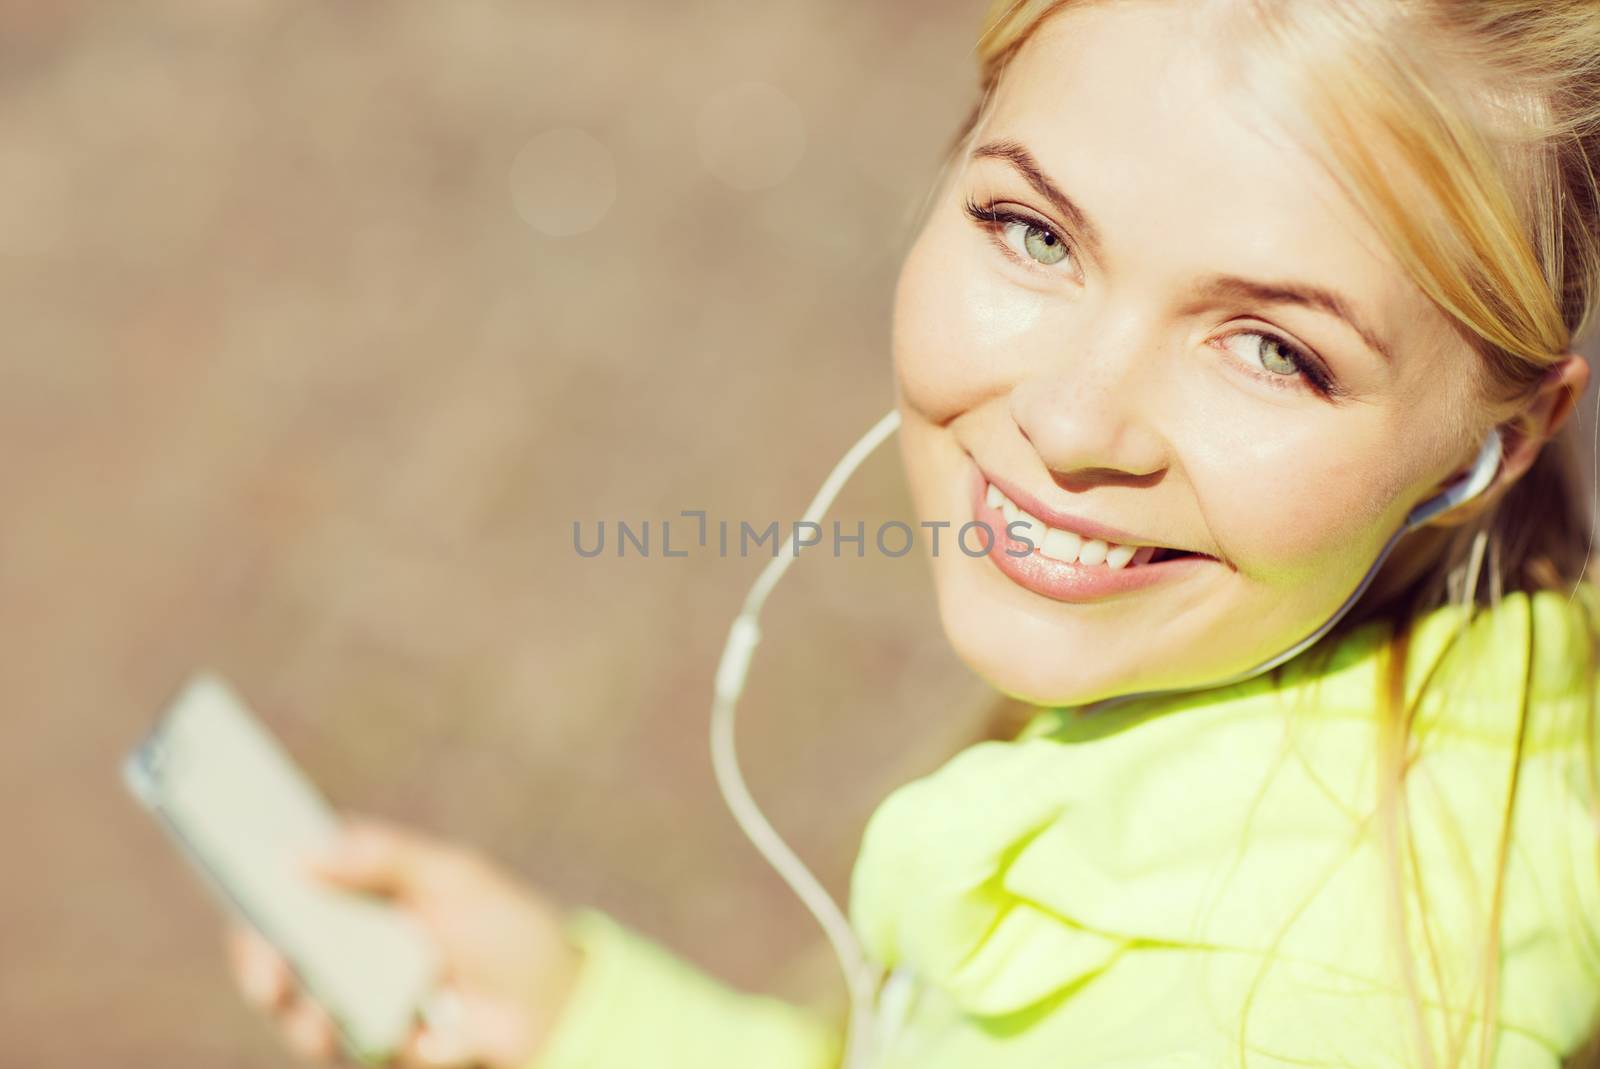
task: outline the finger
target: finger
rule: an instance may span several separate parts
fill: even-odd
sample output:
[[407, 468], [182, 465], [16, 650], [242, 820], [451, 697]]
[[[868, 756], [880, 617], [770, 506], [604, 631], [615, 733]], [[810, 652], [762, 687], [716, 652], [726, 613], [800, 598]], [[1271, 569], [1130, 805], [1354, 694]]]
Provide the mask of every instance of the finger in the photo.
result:
[[416, 1066], [420, 1069], [456, 1069], [481, 1063], [474, 1051], [457, 1031], [445, 1031], [425, 1026], [417, 1030], [410, 1038], [401, 1053], [402, 1062], [408, 1066]]
[[458, 993], [451, 988], [440, 988], [428, 998], [422, 1008], [422, 1024], [411, 1036], [401, 1055], [405, 1064], [434, 1069], [471, 1064], [477, 1060], [463, 1033], [463, 1002]]
[[455, 1069], [462, 1066], [526, 1064], [530, 1042], [527, 1014], [496, 1000], [446, 990], [430, 999], [424, 1018], [425, 1024], [414, 1032], [401, 1054], [404, 1064], [422, 1069]]
[[331, 1061], [338, 1055], [339, 1047], [336, 1030], [331, 1019], [323, 1008], [310, 998], [299, 997], [280, 1016], [280, 1026], [285, 1042], [298, 1057], [310, 1061]]
[[269, 942], [252, 929], [240, 925], [228, 929], [225, 938], [230, 966], [236, 982], [247, 1001], [261, 1010], [270, 1011], [284, 1006], [293, 990], [293, 978], [287, 963]]

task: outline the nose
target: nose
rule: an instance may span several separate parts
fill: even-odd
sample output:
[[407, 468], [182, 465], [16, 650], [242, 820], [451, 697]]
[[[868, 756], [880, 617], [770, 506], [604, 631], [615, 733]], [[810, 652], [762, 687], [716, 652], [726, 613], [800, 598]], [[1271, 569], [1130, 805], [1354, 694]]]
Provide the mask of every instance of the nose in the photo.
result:
[[1013, 386], [1009, 402], [1011, 416], [1059, 485], [1071, 491], [1099, 485], [1154, 485], [1169, 465], [1169, 445], [1152, 423], [1157, 385], [1146, 372], [1152, 365], [1139, 345], [1115, 345], [1121, 352], [1112, 354], [1110, 345], [1097, 345], [1094, 350], [1051, 362], [1049, 367], [1038, 368]]

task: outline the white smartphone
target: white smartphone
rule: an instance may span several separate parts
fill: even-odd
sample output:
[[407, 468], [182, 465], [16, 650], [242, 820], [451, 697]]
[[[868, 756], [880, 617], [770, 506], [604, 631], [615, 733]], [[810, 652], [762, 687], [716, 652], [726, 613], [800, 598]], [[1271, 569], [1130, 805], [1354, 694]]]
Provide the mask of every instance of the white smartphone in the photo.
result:
[[327, 886], [304, 874], [303, 855], [333, 840], [338, 831], [335, 812], [276, 740], [220, 677], [204, 672], [190, 679], [123, 765], [125, 783], [234, 914], [274, 944], [289, 963], [302, 987], [333, 1017], [349, 1055], [370, 1065], [388, 1060], [404, 1041], [419, 1015], [426, 1012], [437, 974], [437, 958], [424, 932], [402, 911], [377, 898]]

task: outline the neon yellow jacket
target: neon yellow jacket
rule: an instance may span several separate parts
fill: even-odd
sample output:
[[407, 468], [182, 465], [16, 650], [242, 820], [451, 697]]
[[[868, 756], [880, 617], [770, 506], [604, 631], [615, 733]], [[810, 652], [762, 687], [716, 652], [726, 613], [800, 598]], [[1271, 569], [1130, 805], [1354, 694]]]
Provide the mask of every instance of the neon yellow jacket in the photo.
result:
[[[869, 819], [851, 882], [850, 921], [872, 960], [910, 980], [875, 1069], [1218, 1069], [1225, 1066], [1411, 1069], [1421, 1063], [1386, 890], [1391, 880], [1378, 806], [1381, 665], [1386, 625], [1371, 625], [1346, 637], [1315, 676], [1303, 657], [1272, 678], [1180, 697], [1131, 703], [1087, 715], [1071, 709], [1042, 710], [1015, 740], [980, 742], [890, 794]], [[1499, 932], [1499, 1012], [1492, 1038], [1498, 1069], [1553, 1069], [1600, 1024], [1600, 829], [1589, 804], [1594, 695], [1588, 683], [1600, 598], [1588, 587], [1577, 595], [1513, 595], [1462, 630], [1456, 609], [1436, 610], [1416, 629], [1406, 666], [1408, 695], [1431, 676], [1411, 728], [1419, 753], [1407, 781], [1411, 854], [1424, 878], [1426, 909], [1407, 897], [1414, 980], [1428, 1002], [1434, 1051], [1444, 1053], [1445, 1026], [1477, 1021], [1471, 981], [1492, 885], [1524, 697], [1528, 698]], [[835, 1069], [842, 1055], [842, 1025], [807, 1007], [731, 990], [599, 911], [576, 910], [568, 929], [587, 955], [572, 997], [534, 1069]], [[1475, 1044], [1453, 1065], [1478, 1065]]]

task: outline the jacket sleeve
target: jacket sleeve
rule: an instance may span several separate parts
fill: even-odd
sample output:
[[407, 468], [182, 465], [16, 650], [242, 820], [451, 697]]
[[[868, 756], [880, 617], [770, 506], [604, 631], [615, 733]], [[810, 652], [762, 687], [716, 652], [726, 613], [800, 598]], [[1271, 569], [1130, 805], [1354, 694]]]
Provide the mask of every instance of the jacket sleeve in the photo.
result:
[[583, 956], [573, 988], [544, 1045], [526, 1069], [796, 1069], [836, 1069], [842, 1055], [842, 1031], [817, 1011], [775, 998], [735, 991], [600, 910], [584, 907], [567, 913], [565, 932]]

